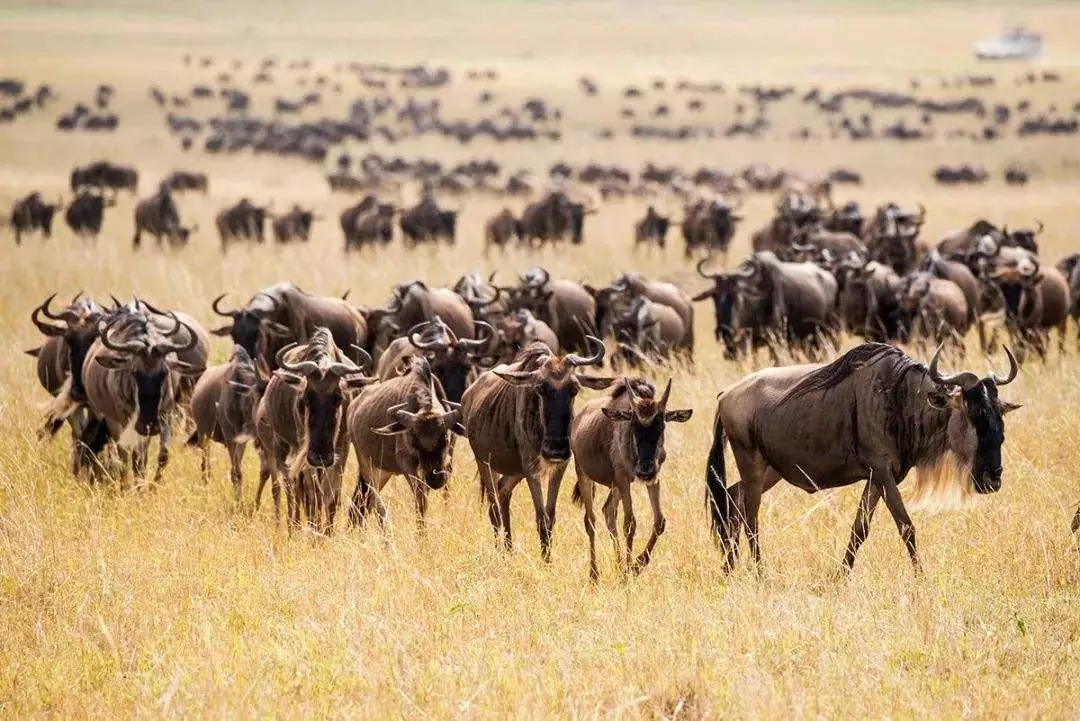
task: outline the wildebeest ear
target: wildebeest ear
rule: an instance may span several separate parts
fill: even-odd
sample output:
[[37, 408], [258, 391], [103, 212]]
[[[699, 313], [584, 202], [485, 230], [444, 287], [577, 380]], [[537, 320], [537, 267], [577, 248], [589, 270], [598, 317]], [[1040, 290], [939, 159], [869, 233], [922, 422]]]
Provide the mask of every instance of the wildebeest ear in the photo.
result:
[[492, 370], [493, 373], [505, 381], [513, 385], [529, 385], [536, 383], [536, 377], [534, 373], [529, 371]]
[[714, 289], [710, 288], [692, 297], [692, 301], [696, 301], [694, 302], [705, 300], [714, 296]]
[[618, 379], [611, 377], [601, 377], [582, 375], [575, 376], [583, 386], [592, 390], [601, 390], [605, 389], [614, 383]]
[[226, 337], [231, 336], [233, 329], [233, 325], [227, 325], [211, 330], [210, 333], [216, 336], [222, 337]]
[[372, 432], [378, 435], [385, 436], [394, 436], [405, 432], [409, 429], [395, 421], [385, 426], [377, 428], [372, 428]]
[[268, 334], [286, 338], [290, 338], [294, 335], [291, 329], [283, 325], [273, 321], [263, 321], [262, 325]]
[[601, 409], [604, 416], [610, 420], [618, 422], [622, 422], [629, 421], [632, 417], [631, 411], [622, 409], [605, 407]]
[[1001, 410], [1002, 416], [1023, 407], [1023, 404], [1012, 403], [1012, 402], [1001, 400], [999, 403]]
[[182, 375], [189, 376], [201, 376], [205, 371], [205, 366], [198, 366], [178, 360], [172, 360], [167, 363], [170, 369]]
[[277, 374], [285, 383], [294, 388], [298, 389], [302, 387], [306, 384], [306, 378], [296, 374], [282, 371], [278, 371]]
[[341, 384], [348, 389], [360, 389], [372, 384], [379, 382], [379, 378], [375, 377], [368, 377], [359, 375], [355, 375], [342, 379]]
[[683, 409], [685, 410], [666, 411], [664, 415], [664, 420], [667, 422], [672, 422], [679, 423], [686, 422], [691, 418], [693, 411], [692, 409]]
[[42, 348], [38, 347], [30, 350], [25, 351], [26, 354], [33, 357], [37, 357], [40, 355]]
[[111, 370], [122, 370], [127, 369], [130, 365], [130, 359], [107, 355], [97, 355], [94, 360], [104, 368]]

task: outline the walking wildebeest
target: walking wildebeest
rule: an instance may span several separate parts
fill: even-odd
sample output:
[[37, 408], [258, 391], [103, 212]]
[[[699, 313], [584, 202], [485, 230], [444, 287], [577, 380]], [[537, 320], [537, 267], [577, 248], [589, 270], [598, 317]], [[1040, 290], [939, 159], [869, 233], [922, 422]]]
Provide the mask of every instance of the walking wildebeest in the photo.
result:
[[522, 222], [516, 218], [510, 209], [504, 208], [485, 223], [485, 238], [484, 253], [486, 257], [493, 246], [505, 251], [508, 244], [513, 240], [522, 243], [524, 236], [524, 230]]
[[359, 526], [369, 511], [376, 511], [381, 523], [385, 523], [386, 511], [379, 494], [393, 475], [404, 475], [414, 494], [419, 521], [423, 523], [426, 511], [428, 490], [444, 488], [452, 472], [452, 453], [451, 432], [464, 436], [465, 430], [459, 422], [460, 406], [448, 400], [426, 359], [420, 355], [408, 359], [408, 370], [364, 392], [352, 401], [347, 410], [347, 429], [356, 452], [359, 467], [358, 478], [349, 512], [351, 522]]
[[55, 204], [45, 203], [40, 193], [36, 191], [14, 203], [11, 211], [10, 224], [12, 228], [16, 245], [21, 245], [22, 235], [39, 231], [46, 240], [51, 237], [52, 223], [54, 214], [62, 205], [62, 200]]
[[187, 441], [188, 446], [198, 446], [201, 450], [201, 468], [204, 482], [210, 478], [210, 441], [224, 445], [229, 455], [230, 475], [237, 504], [242, 500], [242, 462], [247, 442], [254, 438], [255, 412], [267, 381], [252, 358], [242, 346], [236, 344], [229, 362], [208, 369], [201, 375], [195, 386], [191, 400], [191, 409], [196, 428]]
[[[255, 425], [261, 464], [260, 481], [256, 496], [257, 507], [265, 482], [270, 479], [276, 508], [279, 508], [279, 489], [284, 476], [289, 529], [299, 528], [301, 503], [307, 515], [309, 527], [325, 535], [331, 533], [340, 497], [342, 476], [348, 451], [348, 438], [344, 431], [343, 416], [353, 391], [374, 382], [336, 346], [329, 330], [320, 326], [314, 332], [309, 343], [301, 346], [291, 345], [281, 349], [276, 358], [278, 368], [269, 381], [257, 408]], [[371, 361], [364, 353], [363, 362], [369, 366]]]
[[240, 240], [254, 241], [260, 244], [264, 242], [265, 232], [265, 222], [270, 205], [262, 206], [256, 206], [248, 198], [244, 197], [235, 204], [220, 211], [215, 218], [215, 224], [219, 234], [222, 252], [226, 251], [230, 243]]
[[[770, 368], [753, 373], [721, 391], [714, 423], [714, 436], [706, 467], [707, 502], [713, 528], [723, 548], [727, 570], [737, 561], [740, 530], [745, 530], [753, 560], [760, 562], [758, 514], [762, 494], [782, 479], [809, 493], [867, 480], [844, 559], [844, 568], [852, 568], [859, 547], [867, 536], [874, 510], [883, 497], [902, 537], [913, 566], [920, 568], [913, 526], [898, 487], [912, 469], [917, 471], [915, 495], [959, 490], [984, 494], [999, 491], [1002, 480], [1001, 446], [1004, 440], [1003, 415], [1020, 407], [999, 398], [997, 389], [1015, 380], [1020, 366], [1007, 348], [1010, 370], [1004, 379], [992, 374], [982, 379], [970, 371], [944, 376], [938, 369], [940, 346], [926, 368], [893, 346], [868, 342], [849, 351], [832, 363]], [[729, 488], [723, 448], [729, 440], [742, 479]]]
[[640, 245], [644, 245], [648, 248], [656, 244], [662, 251], [666, 246], [666, 238], [671, 222], [669, 217], [660, 215], [653, 206], [649, 205], [644, 217], [635, 224], [634, 250], [636, 251]]
[[[485, 357], [484, 353], [495, 338], [495, 329], [483, 321], [475, 321], [478, 339], [459, 339], [437, 315], [433, 320], [420, 323], [409, 330], [406, 335], [391, 342], [379, 358], [376, 375], [383, 380], [388, 380], [407, 367], [410, 358], [421, 354], [426, 358], [450, 401], [457, 403], [475, 375], [474, 368], [483, 365]], [[486, 330], [487, 336], [482, 338], [481, 329]]]
[[689, 259], [698, 248], [705, 248], [709, 254], [719, 253], [723, 258], [723, 265], [726, 265], [728, 249], [738, 223], [744, 219], [720, 198], [712, 200], [701, 199], [686, 207], [682, 227], [685, 244], [684, 256]]
[[270, 224], [276, 243], [287, 243], [295, 241], [308, 241], [313, 222], [320, 218], [311, 210], [304, 210], [298, 205], [294, 204], [291, 210], [286, 214], [274, 216]]
[[598, 334], [595, 324], [597, 308], [593, 296], [581, 285], [572, 281], [553, 279], [547, 271], [541, 268], [533, 268], [522, 277], [520, 288], [514, 290], [517, 306], [526, 308], [555, 331], [563, 351], [590, 352], [587, 336]]
[[208, 192], [209, 185], [208, 176], [204, 173], [179, 170], [175, 170], [167, 176], [163, 182], [172, 190], [181, 192], [190, 191], [199, 191], [205, 194]]
[[[615, 544], [616, 555], [624, 570], [640, 571], [650, 562], [652, 551], [666, 524], [660, 505], [659, 472], [666, 459], [665, 440], [665, 423], [689, 421], [693, 410], [667, 410], [671, 388], [670, 379], [658, 401], [653, 383], [644, 380], [624, 378], [610, 386], [602, 396], [587, 403], [573, 419], [571, 426], [571, 443], [577, 480], [573, 496], [584, 505], [584, 523], [589, 542], [590, 577], [595, 580], [598, 576], [595, 548], [595, 517], [593, 505], [594, 483], [607, 487], [610, 493], [603, 506], [606, 524]], [[639, 482], [646, 486], [653, 515], [652, 533], [644, 549], [636, 560], [632, 557], [636, 524], [631, 495], [631, 484]], [[623, 506], [625, 549], [621, 552], [617, 532], [617, 513], [620, 500]]]
[[134, 194], [138, 188], [138, 174], [136, 170], [128, 166], [114, 164], [108, 161], [97, 161], [88, 165], [73, 169], [70, 178], [70, 185], [72, 192], [77, 192], [84, 187], [92, 187], [102, 190], [128, 190]]
[[[462, 398], [461, 419], [479, 469], [481, 490], [487, 502], [489, 519], [497, 537], [501, 535], [508, 549], [512, 544], [510, 501], [513, 490], [522, 479], [527, 479], [532, 497], [543, 559], [550, 562], [550, 546], [559, 487], [571, 455], [570, 434], [574, 398], [582, 386], [596, 390], [608, 387], [615, 379], [586, 376], [576, 372], [578, 368], [603, 362], [604, 347], [600, 339], [590, 336], [588, 341], [596, 350], [591, 357], [555, 355], [545, 344], [537, 343], [526, 347], [511, 365], [497, 367], [481, 375], [466, 391]], [[546, 504], [542, 485], [546, 478], [548, 486]]]

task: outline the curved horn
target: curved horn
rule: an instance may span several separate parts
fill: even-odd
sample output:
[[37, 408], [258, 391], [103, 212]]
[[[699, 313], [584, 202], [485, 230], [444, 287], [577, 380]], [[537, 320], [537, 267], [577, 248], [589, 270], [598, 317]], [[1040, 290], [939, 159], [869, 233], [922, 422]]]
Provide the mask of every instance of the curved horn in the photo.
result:
[[118, 310], [123, 307], [124, 304], [114, 295], [110, 293], [110, 298], [114, 304], [114, 308], [111, 310]]
[[44, 303], [33, 310], [31, 314], [31, 320], [35, 325], [44, 335], [51, 336], [59, 335], [64, 333], [66, 329], [62, 327], [51, 325], [40, 320], [38, 314], [44, 312], [47, 317], [53, 318], [48, 312], [47, 308], [50, 302], [56, 295], [54, 292]]
[[566, 361], [569, 366], [584, 366], [597, 364], [602, 362], [606, 352], [606, 348], [601, 340], [591, 335], [585, 335], [587, 343], [596, 348], [596, 352], [593, 356], [587, 357], [583, 357], [576, 354], [570, 354], [566, 356]]
[[56, 298], [57, 293], [52, 293], [39, 308], [43, 315], [51, 320], [63, 321], [74, 320], [73, 315], [69, 312], [61, 312], [60, 314], [56, 314], [51, 311], [49, 307], [52, 300]]
[[237, 310], [228, 310], [224, 311], [220, 309], [219, 304], [228, 294], [224, 293], [216, 297], [212, 302], [212, 308], [215, 313], [221, 316], [226, 317], [235, 318], [241, 312]]
[[1003, 378], [995, 374], [997, 373], [991, 373], [991, 376], [997, 386], [1003, 386], [1009, 384], [1017, 377], [1019, 369], [1019, 365], [1014, 355], [1008, 346], [1004, 346], [1004, 350], [1008, 358], [1010, 366], [1009, 374]]
[[670, 396], [672, 384], [672, 379], [669, 377], [665, 388], [657, 407], [661, 414], [666, 409]]
[[917, 206], [919, 210], [916, 220], [916, 224], [920, 226], [925, 223], [926, 213], [926, 208], [922, 203], [918, 203]]
[[445, 351], [448, 347], [449, 343], [438, 340], [427, 342], [420, 340], [420, 331], [428, 326], [435, 325], [435, 322], [429, 320], [417, 324], [410, 329], [406, 335], [411, 345], [419, 350], [426, 351]]
[[704, 265], [712, 258], [709, 257], [700, 259], [696, 266], [697, 273], [703, 278], [716, 281], [715, 280], [723, 275], [721, 273], [716, 273], [706, 274], [703, 270]]
[[495, 291], [494, 297], [489, 300], [477, 299], [472, 301], [468, 304], [473, 307], [474, 311], [480, 309], [488, 307], [500, 301], [503, 292], [500, 287], [492, 285]]
[[1034, 231], [1034, 235], [1037, 236], [1041, 234], [1044, 230], [1044, 226], [1041, 220], [1035, 219], [1036, 230]]
[[188, 339], [182, 343], [174, 343], [170, 341], [156, 346], [162, 354], [175, 353], [183, 353], [191, 350], [197, 346], [199, 339], [194, 330], [190, 326], [176, 318], [175, 314], [171, 312], [169, 314], [173, 319], [176, 325], [173, 331], [166, 336], [175, 336], [182, 327], [188, 332]]
[[942, 376], [938, 369], [939, 358], [944, 346], [943, 342], [936, 350], [931, 360], [928, 370], [931, 380], [939, 384], [947, 386], [957, 386], [964, 390], [969, 390], [978, 384], [980, 380], [975, 374], [968, 371], [963, 371], [959, 373], [947, 376]]
[[633, 390], [631, 382], [629, 378], [624, 376], [623, 381], [625, 386], [628, 399], [630, 402], [632, 408], [637, 399], [635, 394]]
[[112, 329], [117, 319], [113, 319], [104, 325], [100, 332], [100, 338], [103, 344], [107, 349], [122, 353], [132, 353], [140, 351], [146, 347], [145, 341], [139, 340], [131, 340], [118, 343], [111, 340], [110, 335]]
[[319, 369], [319, 365], [312, 361], [303, 361], [299, 363], [291, 363], [285, 360], [285, 353], [297, 346], [297, 343], [290, 343], [278, 351], [275, 357], [276, 364], [283, 369], [306, 377]]
[[79, 289], [81, 290], [74, 296], [70, 302], [72, 305], [76, 303], [81, 298], [83, 294], [83, 290]]
[[357, 353], [360, 360], [359, 368], [365, 372], [371, 369], [373, 365], [373, 357], [363, 348], [351, 343], [350, 348]]
[[461, 347], [467, 350], [473, 350], [482, 348], [489, 344], [492, 339], [496, 336], [496, 330], [489, 324], [480, 320], [474, 320], [474, 326], [477, 330], [484, 329], [487, 333], [486, 337], [481, 338], [479, 332], [476, 339], [460, 339], [457, 344]]

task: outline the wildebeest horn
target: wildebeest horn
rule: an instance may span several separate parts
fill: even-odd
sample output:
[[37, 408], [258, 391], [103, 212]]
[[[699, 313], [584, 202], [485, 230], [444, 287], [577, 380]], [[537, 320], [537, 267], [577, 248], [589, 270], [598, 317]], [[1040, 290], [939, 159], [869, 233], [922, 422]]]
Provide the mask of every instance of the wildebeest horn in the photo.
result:
[[1008, 346], [1004, 346], [1004, 350], [1008, 358], [1010, 364], [1010, 368], [1008, 376], [1004, 378], [997, 376], [995, 372], [991, 374], [994, 381], [997, 386], [1003, 386], [1009, 384], [1017, 377], [1019, 369], [1019, 365], [1014, 355]]
[[100, 330], [100, 338], [104, 346], [110, 350], [122, 353], [131, 353], [139, 351], [146, 347], [146, 343], [141, 340], [131, 340], [118, 343], [111, 340], [110, 335], [111, 330], [118, 317], [105, 324]]
[[181, 328], [187, 330], [188, 334], [188, 339], [182, 343], [174, 343], [170, 341], [160, 344], [155, 347], [163, 354], [174, 353], [183, 353], [192, 349], [198, 344], [198, 337], [192, 328], [178, 319], [174, 313], [169, 312], [169, 316], [175, 321], [175, 328], [169, 333], [165, 335], [168, 337], [175, 336]]
[[350, 348], [357, 353], [360, 360], [359, 367], [361, 370], [365, 372], [373, 366], [373, 357], [363, 348], [354, 344], [350, 344]]
[[1038, 236], [1042, 233], [1044, 229], [1044, 225], [1039, 219], [1035, 219], [1036, 230], [1034, 231], [1034, 235]]
[[722, 276], [722, 273], [716, 273], [706, 274], [703, 270], [704, 265], [712, 258], [709, 257], [700, 259], [696, 266], [697, 273], [705, 279], [714, 280]]
[[602, 362], [606, 352], [606, 348], [601, 340], [591, 335], [585, 335], [587, 343], [597, 349], [596, 353], [592, 356], [588, 357], [583, 357], [576, 354], [570, 354], [566, 356], [566, 361], [569, 366], [582, 366], [593, 365]]
[[497, 286], [492, 286], [495, 291], [494, 297], [489, 300], [477, 299], [469, 302], [469, 305], [473, 307], [474, 310], [481, 309], [497, 303], [501, 298], [503, 290]]
[[797, 252], [811, 252], [817, 249], [815, 245], [811, 244], [802, 244], [798, 242], [793, 240], [790, 245], [791, 249]]
[[669, 377], [664, 391], [657, 407], [660, 413], [663, 413], [669, 401], [672, 384], [672, 379]]
[[428, 351], [445, 351], [448, 347], [448, 343], [438, 340], [427, 342], [420, 340], [420, 331], [428, 326], [435, 325], [434, 321], [425, 321], [413, 326], [406, 335], [410, 343], [419, 350]]
[[629, 378], [624, 376], [623, 379], [628, 399], [630, 402], [632, 408], [636, 401], [636, 396], [633, 390], [631, 382]]
[[954, 375], [942, 376], [938, 370], [938, 363], [944, 344], [940, 344], [936, 350], [931, 360], [928, 370], [931, 380], [941, 385], [950, 386], [957, 386], [966, 391], [975, 387], [981, 380], [973, 373], [969, 371], [963, 371]]
[[114, 295], [110, 293], [110, 298], [114, 304], [113, 310], [118, 310], [123, 307], [124, 304]]
[[[363, 373], [363, 369], [350, 361], [344, 362], [334, 362], [328, 367], [327, 372], [335, 376], [340, 378], [347, 375], [359, 373]], [[370, 362], [370, 356], [368, 356], [367, 361]], [[354, 345], [353, 348], [359, 348]], [[358, 349], [362, 351], [364, 349]]]
[[484, 329], [487, 333], [486, 337], [481, 338], [479, 332], [476, 339], [462, 339], [458, 340], [458, 345], [467, 350], [480, 349], [487, 345], [496, 335], [495, 329], [489, 324], [481, 320], [474, 320], [474, 326], [477, 330]]
[[297, 345], [296, 343], [290, 343], [278, 351], [275, 358], [277, 365], [283, 369], [301, 375], [305, 377], [319, 369], [319, 365], [312, 361], [304, 361], [297, 363], [291, 363], [286, 361], [284, 357], [286, 353]]
[[49, 304], [56, 294], [55, 293], [46, 299], [44, 303], [33, 310], [31, 314], [31, 319], [34, 324], [44, 335], [51, 336], [58, 336], [64, 334], [66, 329], [58, 326], [54, 326], [44, 322], [39, 319], [38, 314], [43, 313], [48, 317], [57, 320], [63, 320], [60, 318], [56, 318], [49, 313], [48, 308]]
[[920, 210], [916, 219], [916, 223], [921, 226], [925, 222], [926, 212], [926, 208], [922, 203], [918, 203], [917, 206]]
[[239, 310], [230, 310], [222, 311], [219, 306], [220, 302], [228, 295], [224, 293], [214, 299], [212, 303], [212, 308], [216, 314], [225, 317], [235, 318], [239, 314]]
[[83, 290], [80, 289], [72, 299], [69, 303], [73, 305], [81, 298], [83, 294]]

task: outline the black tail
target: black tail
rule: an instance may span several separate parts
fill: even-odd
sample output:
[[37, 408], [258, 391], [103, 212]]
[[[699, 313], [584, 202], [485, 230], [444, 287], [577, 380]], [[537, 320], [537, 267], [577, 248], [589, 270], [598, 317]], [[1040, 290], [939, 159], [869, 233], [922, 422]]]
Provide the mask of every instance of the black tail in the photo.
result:
[[723, 540], [723, 534], [730, 515], [731, 501], [727, 486], [725, 459], [724, 453], [726, 442], [726, 438], [718, 409], [714, 426], [714, 438], [709, 454], [706, 469], [706, 505], [709, 513], [711, 529], [717, 536], [718, 540]]
[[583, 505], [583, 503], [580, 488], [580, 479], [575, 484], [572, 493], [572, 502], [576, 505]]
[[186, 446], [200, 446], [200, 435], [198, 430], [196, 429], [188, 438], [186, 441]]

